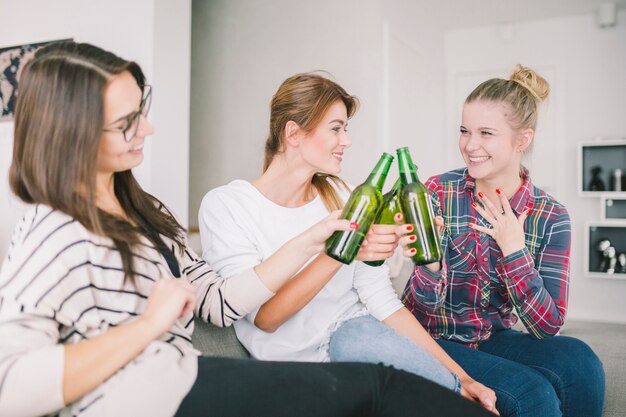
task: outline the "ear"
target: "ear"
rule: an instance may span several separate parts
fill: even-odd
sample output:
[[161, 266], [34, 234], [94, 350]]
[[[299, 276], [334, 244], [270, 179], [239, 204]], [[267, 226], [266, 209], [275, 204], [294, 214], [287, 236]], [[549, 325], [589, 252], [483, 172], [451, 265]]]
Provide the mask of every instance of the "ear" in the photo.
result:
[[296, 122], [290, 120], [286, 123], [284, 131], [284, 139], [285, 143], [295, 147], [299, 145], [300, 141], [300, 137], [301, 129]]
[[531, 144], [534, 138], [534, 130], [530, 128], [521, 131], [518, 137], [518, 141], [517, 148], [518, 151], [523, 153]]

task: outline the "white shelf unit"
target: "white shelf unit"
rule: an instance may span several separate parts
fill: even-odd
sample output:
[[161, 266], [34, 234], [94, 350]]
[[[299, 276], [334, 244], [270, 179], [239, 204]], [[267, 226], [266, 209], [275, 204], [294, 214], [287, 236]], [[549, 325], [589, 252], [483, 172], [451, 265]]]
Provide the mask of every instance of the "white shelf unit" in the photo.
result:
[[[578, 147], [578, 191], [580, 196], [585, 197], [598, 197], [602, 195], [606, 195], [612, 197], [626, 198], [626, 138], [614, 140], [599, 140], [580, 143]], [[604, 190], [594, 191], [590, 191], [590, 183], [592, 176], [590, 169], [595, 166], [599, 166], [602, 170], [600, 177], [604, 185]], [[622, 190], [618, 191], [611, 190], [611, 176], [616, 169], [621, 169], [622, 173]]]
[[597, 249], [598, 242], [607, 238], [616, 249], [616, 257], [620, 253], [626, 253], [626, 219], [609, 219], [598, 221], [590, 221], [585, 224], [585, 251], [584, 255], [585, 267], [585, 276], [593, 278], [602, 278], [626, 280], [626, 273], [612, 273], [602, 272], [600, 268], [602, 258], [601, 253]]
[[626, 220], [626, 195], [612, 195], [603, 194], [601, 197], [601, 220]]

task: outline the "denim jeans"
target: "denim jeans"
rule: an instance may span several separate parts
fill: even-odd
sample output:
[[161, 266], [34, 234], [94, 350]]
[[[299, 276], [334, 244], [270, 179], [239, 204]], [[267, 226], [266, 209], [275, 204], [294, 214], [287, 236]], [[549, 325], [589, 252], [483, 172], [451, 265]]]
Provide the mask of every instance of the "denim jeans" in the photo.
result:
[[575, 417], [600, 417], [603, 409], [605, 380], [602, 363], [588, 345], [578, 339], [562, 336], [555, 336], [542, 339], [536, 339], [527, 334], [512, 330], [503, 330], [493, 333], [488, 341], [481, 343], [477, 351], [459, 343], [442, 340], [436, 340], [440, 345], [471, 377], [494, 390], [497, 396], [496, 406], [502, 417], [558, 416]]
[[460, 383], [458, 377], [442, 365], [436, 358], [409, 339], [399, 334], [392, 328], [371, 316], [367, 315], [348, 320], [341, 324], [331, 335], [329, 347], [330, 362], [355, 362], [380, 363], [421, 376], [438, 384], [456, 392], [460, 392]]

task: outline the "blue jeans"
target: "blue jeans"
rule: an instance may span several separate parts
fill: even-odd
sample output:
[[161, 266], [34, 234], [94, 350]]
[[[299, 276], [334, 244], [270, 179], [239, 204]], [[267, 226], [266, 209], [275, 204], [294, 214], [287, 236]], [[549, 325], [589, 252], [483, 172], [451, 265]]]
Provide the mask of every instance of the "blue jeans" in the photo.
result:
[[564, 336], [556, 336], [538, 339], [514, 330], [503, 330], [493, 333], [489, 340], [480, 344], [479, 349], [475, 350], [459, 343], [443, 340], [436, 341], [471, 377], [494, 390], [497, 396], [496, 406], [502, 417], [520, 417], [533, 416], [600, 417], [603, 409], [605, 380], [602, 363], [588, 345], [577, 339]]
[[449, 371], [434, 357], [409, 339], [399, 334], [389, 326], [371, 316], [367, 315], [348, 320], [341, 324], [339, 328], [333, 332], [330, 339], [329, 352], [331, 362], [355, 362], [380, 363], [421, 376], [456, 392], [460, 392], [460, 383], [457, 376]]

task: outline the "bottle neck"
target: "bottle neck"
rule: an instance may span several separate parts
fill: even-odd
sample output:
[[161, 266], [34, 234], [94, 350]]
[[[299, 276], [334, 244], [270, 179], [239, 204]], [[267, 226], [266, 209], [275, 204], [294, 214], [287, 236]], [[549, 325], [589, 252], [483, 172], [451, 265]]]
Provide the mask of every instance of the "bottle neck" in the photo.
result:
[[366, 183], [376, 187], [380, 190], [382, 190], [388, 172], [391, 165], [393, 161], [393, 156], [387, 153], [383, 153], [375, 167], [367, 178]]
[[398, 150], [398, 161], [399, 169], [400, 181], [405, 185], [409, 183], [418, 181], [416, 170], [409, 153], [407, 148], [402, 148]]

